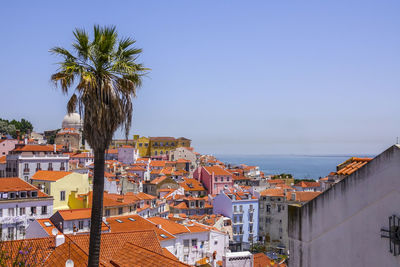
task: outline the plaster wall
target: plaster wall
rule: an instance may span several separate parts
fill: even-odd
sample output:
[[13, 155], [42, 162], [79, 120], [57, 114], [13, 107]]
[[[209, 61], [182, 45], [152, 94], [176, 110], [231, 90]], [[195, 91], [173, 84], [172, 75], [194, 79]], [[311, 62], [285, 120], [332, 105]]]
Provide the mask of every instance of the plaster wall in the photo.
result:
[[289, 206], [289, 241], [290, 255], [289, 266], [304, 267], [329, 266], [400, 266], [400, 257], [392, 255], [389, 251], [389, 240], [380, 237], [380, 228], [388, 226], [388, 217], [394, 214], [400, 216], [400, 150], [398, 146], [392, 146], [366, 165], [302, 207]]

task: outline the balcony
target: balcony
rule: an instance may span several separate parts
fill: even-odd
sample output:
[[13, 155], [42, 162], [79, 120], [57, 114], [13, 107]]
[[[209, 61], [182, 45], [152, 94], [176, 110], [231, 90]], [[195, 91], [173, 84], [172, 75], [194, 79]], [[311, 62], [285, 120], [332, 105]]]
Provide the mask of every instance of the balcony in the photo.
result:
[[243, 221], [237, 221], [232, 223], [235, 225], [240, 224], [243, 224]]
[[242, 231], [240, 232], [233, 233], [233, 235], [237, 236], [242, 235], [245, 233]]
[[236, 214], [243, 214], [243, 210], [234, 210], [233, 213]]
[[24, 170], [23, 168], [23, 173], [25, 174], [29, 174], [30, 173], [30, 169], [29, 168], [25, 168]]

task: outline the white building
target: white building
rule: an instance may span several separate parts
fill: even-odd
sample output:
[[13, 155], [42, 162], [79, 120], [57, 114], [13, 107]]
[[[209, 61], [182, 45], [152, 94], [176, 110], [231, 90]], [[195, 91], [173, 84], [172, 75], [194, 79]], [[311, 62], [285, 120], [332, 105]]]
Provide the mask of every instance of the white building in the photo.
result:
[[289, 233], [289, 266], [307, 266], [311, 267], [322, 266], [326, 267], [335, 266], [400, 266], [400, 239], [399, 235], [400, 211], [400, 145], [394, 145], [379, 155], [359, 169], [301, 207], [289, 205], [288, 229]]
[[35, 187], [17, 177], [11, 178], [0, 178], [0, 234], [1, 240], [21, 239], [25, 237], [26, 229], [31, 221], [37, 219], [50, 217], [53, 212], [53, 197], [47, 195], [40, 191]]
[[166, 231], [175, 237], [175, 239], [169, 239], [164, 241], [160, 240], [162, 248], [165, 248], [181, 261], [190, 265], [194, 265], [197, 261], [202, 259], [205, 257], [212, 257], [215, 250], [216, 252], [216, 260], [222, 260], [223, 258], [229, 250], [229, 239], [227, 234], [214, 230], [210, 230], [207, 226], [197, 223], [189, 222], [185, 225], [179, 224], [170, 220], [158, 217], [149, 218], [147, 219]]
[[6, 169], [6, 173], [7, 177], [18, 177], [25, 180], [25, 181], [29, 182], [31, 177], [39, 170], [69, 171], [69, 164], [68, 166], [69, 157], [68, 155], [64, 155], [56, 149], [56, 145], [38, 145], [16, 144], [15, 148], [11, 151], [9, 153], [6, 158], [7, 162]]

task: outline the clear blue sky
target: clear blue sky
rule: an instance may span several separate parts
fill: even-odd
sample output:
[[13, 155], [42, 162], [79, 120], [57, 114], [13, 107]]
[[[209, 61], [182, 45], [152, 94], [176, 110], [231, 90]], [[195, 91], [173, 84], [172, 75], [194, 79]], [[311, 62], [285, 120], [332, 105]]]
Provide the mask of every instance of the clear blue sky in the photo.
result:
[[64, 1], [61, 5], [51, 1], [5, 1], [0, 8], [1, 57], [0, 74], [1, 100], [0, 105], [0, 117], [10, 119], [23, 117], [33, 122], [36, 131], [59, 128], [66, 111], [67, 98], [54, 88], [49, 81], [59, 59], [49, 54], [48, 50], [54, 46], [70, 47], [72, 40], [72, 30], [76, 27], [92, 28], [93, 24], [116, 25], [121, 36], [132, 36], [144, 51], [140, 61], [152, 69], [135, 101], [132, 133], [148, 136], [184, 136], [192, 139], [197, 151], [204, 153], [266, 154], [288, 154], [378, 153], [395, 142], [396, 136], [400, 136], [400, 1], [388, 1], [264, 1], [170, 1]]

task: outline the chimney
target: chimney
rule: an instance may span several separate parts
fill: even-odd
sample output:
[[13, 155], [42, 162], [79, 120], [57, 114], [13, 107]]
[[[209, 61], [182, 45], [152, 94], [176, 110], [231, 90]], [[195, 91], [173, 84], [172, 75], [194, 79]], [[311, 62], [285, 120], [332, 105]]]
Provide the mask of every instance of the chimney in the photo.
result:
[[162, 229], [162, 225], [161, 224], [157, 224], [157, 228]]
[[55, 154], [56, 152], [56, 144], [53, 145], [54, 151]]
[[65, 236], [61, 234], [57, 234], [59, 235], [56, 235], [55, 242], [55, 247], [57, 247], [63, 244], [64, 242], [65, 244]]

